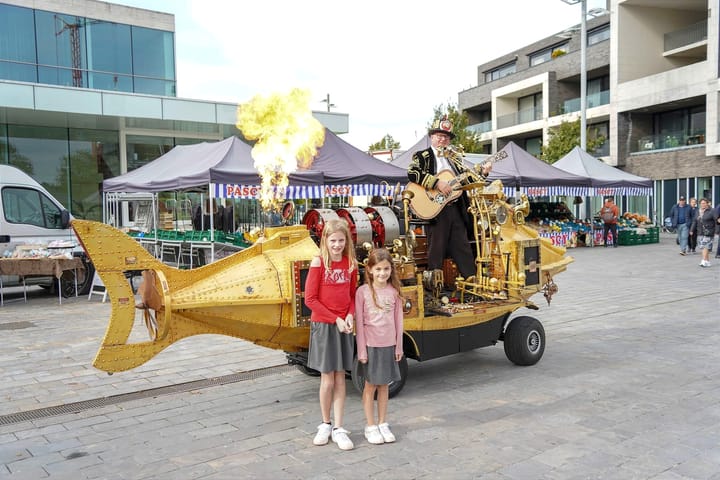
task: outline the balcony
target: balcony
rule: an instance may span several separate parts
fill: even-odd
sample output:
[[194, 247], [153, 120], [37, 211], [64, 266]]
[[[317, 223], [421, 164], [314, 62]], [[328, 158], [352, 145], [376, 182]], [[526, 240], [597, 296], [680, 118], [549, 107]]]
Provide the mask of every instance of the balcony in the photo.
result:
[[466, 129], [471, 132], [479, 135], [488, 132], [492, 131], [492, 120], [487, 121], [483, 122], [472, 125], [469, 125]]
[[705, 131], [699, 131], [692, 135], [689, 135], [683, 132], [672, 132], [660, 135], [652, 135], [641, 137], [637, 142], [636, 149], [632, 150], [632, 153], [637, 152], [644, 152], [683, 147], [688, 146], [701, 145], [705, 144]]
[[[608, 90], [590, 94], [587, 95], [587, 108], [591, 108], [603, 105], [609, 104], [610, 100], [610, 91]], [[577, 112], [581, 111], [581, 101], [580, 96], [566, 101], [561, 105], [561, 111], [557, 114], [563, 114]]]
[[533, 107], [535, 108], [524, 109], [513, 113], [500, 116], [497, 117], [497, 128], [500, 129], [509, 127], [542, 119], [542, 107]]
[[707, 21], [703, 19], [703, 21], [690, 25], [682, 29], [672, 32], [666, 33], [664, 36], [664, 51], [667, 55], [670, 52], [687, 48], [703, 42], [707, 42]]

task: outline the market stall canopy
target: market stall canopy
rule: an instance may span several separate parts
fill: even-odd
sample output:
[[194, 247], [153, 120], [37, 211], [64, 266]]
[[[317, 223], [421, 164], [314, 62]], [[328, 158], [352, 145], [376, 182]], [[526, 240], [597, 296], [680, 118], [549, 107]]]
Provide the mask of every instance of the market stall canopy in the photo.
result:
[[576, 146], [576, 147], [552, 165], [555, 167], [574, 174], [589, 177], [594, 195], [634, 195], [638, 196], [653, 195], [653, 181], [647, 178], [634, 175], [608, 165]]
[[[103, 192], [154, 192], [184, 190], [207, 186], [213, 181], [212, 174], [213, 167], [220, 166], [226, 167], [230, 166], [250, 184], [257, 185], [261, 182], [250, 153], [251, 147], [234, 135], [218, 142], [206, 142], [190, 145], [179, 145], [155, 160], [123, 175], [111, 178], [103, 181]], [[294, 185], [319, 185], [323, 183], [322, 172], [300, 172], [291, 175], [290, 182]]]
[[391, 164], [400, 168], [407, 170], [410, 164], [412, 157], [415, 152], [429, 148], [431, 145], [429, 136], [426, 133], [419, 141], [407, 150], [405, 151], [396, 158], [392, 160]]
[[[325, 128], [325, 142], [319, 149], [311, 165], [306, 169], [297, 170], [294, 175], [303, 176], [321, 175], [324, 183], [322, 192], [319, 196], [356, 195], [387, 195], [394, 183], [407, 181], [407, 175], [405, 170], [378, 159], [360, 150], [341, 139], [329, 130]], [[234, 165], [226, 167], [220, 165], [210, 170], [216, 196], [242, 198], [243, 189], [237, 187], [250, 183], [245, 171], [239, 173]]]
[[530, 196], [568, 195], [578, 196], [587, 195], [590, 187], [590, 179], [584, 176], [576, 175], [548, 164], [536, 158], [513, 142], [511, 141], [491, 157], [496, 159], [489, 177], [490, 181], [498, 179], [502, 181], [507, 195], [512, 197], [515, 191], [520, 191]]

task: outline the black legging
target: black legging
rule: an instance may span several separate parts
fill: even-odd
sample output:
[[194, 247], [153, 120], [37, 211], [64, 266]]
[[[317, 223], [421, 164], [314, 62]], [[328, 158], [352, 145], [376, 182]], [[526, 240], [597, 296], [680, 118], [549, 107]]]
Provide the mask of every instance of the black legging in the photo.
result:
[[612, 232], [613, 244], [615, 247], [618, 243], [618, 231], [616, 223], [604, 223], [603, 230], [603, 239], [605, 246], [607, 246], [608, 232]]

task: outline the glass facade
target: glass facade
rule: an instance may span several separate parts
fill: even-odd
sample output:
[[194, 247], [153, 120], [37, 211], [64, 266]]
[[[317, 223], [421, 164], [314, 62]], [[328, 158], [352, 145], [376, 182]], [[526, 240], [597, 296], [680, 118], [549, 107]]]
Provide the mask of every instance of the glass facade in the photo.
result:
[[110, 131], [58, 128], [12, 125], [0, 125], [0, 158], [2, 162], [15, 166], [29, 174], [41, 184], [76, 217], [102, 221], [102, 214], [100, 193], [103, 180], [120, 174], [119, 146], [117, 132]]
[[176, 96], [176, 85], [173, 32], [159, 30], [33, 9], [0, 4], [0, 79], [87, 88], [168, 96]]
[[0, 5], [0, 78], [17, 81], [37, 82], [35, 31], [33, 10], [24, 8], [6, 5]]
[[[40, 183], [77, 218], [102, 221], [102, 181], [122, 174], [120, 154], [119, 136], [117, 131], [91, 129], [61, 128], [0, 124], [0, 163], [13, 165], [26, 172]], [[127, 135], [128, 172], [156, 159], [177, 145], [185, 145], [215, 140], [178, 137], [162, 137]]]

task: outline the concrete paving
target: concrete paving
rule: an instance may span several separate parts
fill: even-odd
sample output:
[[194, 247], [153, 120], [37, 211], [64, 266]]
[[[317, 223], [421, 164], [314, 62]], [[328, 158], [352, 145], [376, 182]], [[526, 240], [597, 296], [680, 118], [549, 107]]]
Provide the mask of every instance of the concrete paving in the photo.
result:
[[[560, 289], [549, 307], [538, 294], [539, 311], [517, 312], [538, 317], [546, 328], [547, 346], [543, 359], [533, 367], [515, 367], [505, 357], [502, 344], [424, 363], [411, 361], [406, 388], [389, 403], [389, 418], [398, 442], [379, 446], [369, 445], [362, 436], [364, 417], [359, 396], [349, 380], [345, 423], [357, 448], [344, 453], [334, 445], [312, 446], [312, 437], [319, 420], [318, 379], [287, 368], [278, 368], [276, 374], [59, 414], [0, 425], [0, 479], [332, 479], [378, 478], [397, 479], [658, 479], [720, 479], [720, 291], [720, 259], [709, 268], [699, 268], [700, 255], [679, 256], [673, 237], [663, 234], [659, 244], [569, 250], [576, 261], [556, 279]], [[285, 363], [284, 354], [231, 338], [208, 335], [184, 339], [135, 370], [110, 376], [90, 366], [109, 319], [109, 304], [100, 303], [100, 297], [63, 299], [63, 304], [35, 289], [27, 303], [17, 300], [0, 308], [0, 374], [0, 419], [37, 409], [221, 376]]]

